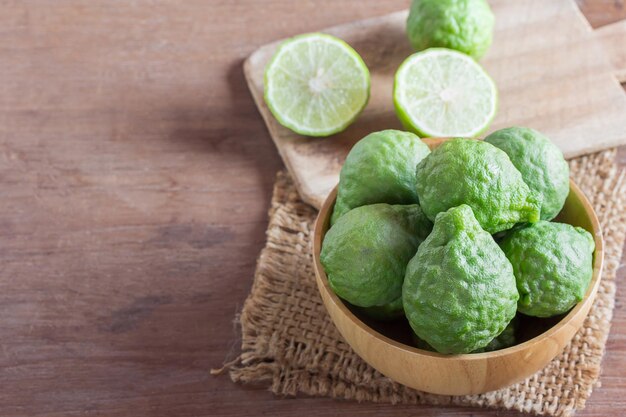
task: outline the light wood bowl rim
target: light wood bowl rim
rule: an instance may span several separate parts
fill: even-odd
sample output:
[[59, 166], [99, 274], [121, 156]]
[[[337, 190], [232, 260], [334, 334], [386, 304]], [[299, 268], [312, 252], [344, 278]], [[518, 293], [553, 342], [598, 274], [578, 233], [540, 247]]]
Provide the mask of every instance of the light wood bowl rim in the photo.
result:
[[[570, 326], [581, 311], [594, 301], [601, 279], [604, 257], [604, 245], [601, 227], [595, 211], [584, 194], [574, 181], [570, 177], [570, 193], [574, 193], [583, 207], [592, 227], [595, 244], [592, 279], [584, 298], [562, 319], [552, 327], [539, 335], [524, 342], [511, 347], [490, 352], [451, 355], [428, 351], [404, 344], [381, 334], [367, 325], [351, 312], [337, 295], [331, 289], [323, 267], [320, 262], [320, 254], [324, 228], [328, 221], [336, 198], [337, 186], [329, 194], [319, 212], [314, 225], [314, 239], [313, 246], [314, 268], [319, 290], [327, 293], [329, 299], [339, 311], [355, 325], [375, 338], [396, 348], [418, 356], [422, 356], [470, 362], [477, 361], [483, 361], [488, 358], [506, 356], [530, 349], [539, 342], [552, 337], [565, 327]], [[432, 149], [449, 138], [421, 138]], [[575, 326], [577, 332], [582, 325], [583, 319], [580, 326]], [[560, 348], [565, 346], [570, 339]]]

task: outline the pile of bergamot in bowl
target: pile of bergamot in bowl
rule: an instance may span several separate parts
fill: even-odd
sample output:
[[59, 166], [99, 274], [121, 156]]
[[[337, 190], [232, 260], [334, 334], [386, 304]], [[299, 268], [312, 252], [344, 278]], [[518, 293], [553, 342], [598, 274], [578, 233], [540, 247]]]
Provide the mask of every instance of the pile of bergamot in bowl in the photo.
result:
[[[363, 313], [379, 321], [408, 319], [417, 347], [452, 354], [496, 350], [516, 344], [518, 315], [546, 318], [564, 314], [583, 298], [591, 281], [594, 240], [585, 229], [551, 221], [561, 211], [569, 192], [569, 169], [559, 149], [546, 136], [529, 128], [513, 127], [494, 132], [483, 140], [472, 139], [486, 130], [497, 112], [497, 86], [477, 61], [491, 46], [494, 18], [486, 0], [413, 0], [407, 23], [408, 40], [418, 52], [406, 58], [394, 75], [393, 108], [408, 132], [388, 130], [373, 133], [360, 140], [350, 152], [341, 171], [336, 201], [319, 257], [334, 293]], [[326, 137], [345, 130], [366, 107], [370, 93], [370, 73], [364, 61], [354, 49], [340, 39], [324, 34], [309, 34], [291, 38], [280, 45], [265, 71], [265, 101], [279, 124], [303, 136]], [[432, 151], [416, 134], [426, 137], [452, 137]]]
[[560, 150], [546, 137], [533, 129], [512, 127], [494, 132], [483, 140], [464, 138], [451, 138], [432, 151], [415, 134], [393, 130], [372, 133], [361, 140], [351, 150], [342, 169], [330, 226], [324, 238], [320, 258], [333, 291], [364, 314], [381, 321], [406, 318], [415, 334], [415, 342], [418, 347], [448, 354], [481, 352], [505, 348], [516, 343], [516, 317], [521, 315], [545, 318], [564, 314], [583, 299], [592, 277], [594, 241], [590, 233], [581, 228], [551, 221], [561, 210], [569, 192], [569, 170]]

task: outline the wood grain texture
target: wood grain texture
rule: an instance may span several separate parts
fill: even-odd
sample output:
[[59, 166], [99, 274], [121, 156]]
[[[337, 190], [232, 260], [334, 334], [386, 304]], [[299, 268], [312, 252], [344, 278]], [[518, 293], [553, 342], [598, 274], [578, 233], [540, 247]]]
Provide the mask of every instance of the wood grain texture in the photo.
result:
[[[2, 0], [0, 6], [0, 192], [4, 203], [0, 207], [0, 416], [231, 416], [260, 415], [285, 416], [386, 415], [515, 416], [516, 414], [472, 409], [361, 404], [318, 398], [279, 399], [260, 387], [243, 387], [230, 383], [227, 377], [210, 377], [207, 370], [235, 357], [239, 347], [233, 320], [249, 290], [257, 256], [264, 243], [268, 207], [274, 174], [283, 166], [246, 87], [242, 69], [243, 60], [259, 46], [294, 34], [406, 9], [407, 0], [314, 1], [146, 0], [115, 2], [104, 0]], [[620, 285], [601, 387], [593, 395], [583, 416], [626, 415], [626, 290]], [[591, 1], [595, 27], [615, 19], [613, 1]], [[621, 160], [626, 164], [626, 151], [620, 151]]]
[[599, 43], [603, 46], [613, 68], [613, 71], [619, 82], [626, 82], [626, 20], [615, 22], [594, 30], [594, 34]]
[[[487, 132], [514, 125], [533, 127], [547, 134], [561, 149], [567, 158], [626, 143], [626, 96], [614, 78], [626, 78], [626, 22], [615, 23], [595, 34], [573, 0], [490, 0], [496, 19], [493, 45], [481, 63], [497, 84], [499, 95], [498, 113]], [[371, 95], [368, 105], [355, 124], [340, 134], [324, 139], [303, 137], [280, 125], [272, 115], [263, 98], [263, 84], [264, 72], [280, 41], [274, 42], [255, 51], [245, 63], [244, 70], [252, 93], [270, 133], [304, 200], [318, 208], [337, 182], [342, 163], [354, 143], [371, 131], [400, 127], [392, 103], [393, 78], [396, 70], [406, 57], [412, 53], [405, 32], [407, 12], [398, 12], [384, 16], [328, 28], [323, 31], [345, 40], [359, 52], [371, 72]], [[605, 135], [600, 139], [593, 139], [601, 126]]]
[[[330, 226], [330, 219], [337, 195], [337, 187], [334, 188], [322, 206], [316, 219], [313, 238], [313, 256], [317, 286], [325, 306], [333, 322], [345, 340], [360, 357], [385, 376], [417, 390], [444, 395], [465, 395], [478, 394], [501, 389], [524, 380], [542, 369], [562, 351], [582, 325], [593, 303], [600, 283], [604, 259], [604, 243], [598, 218], [590, 203], [574, 181], [570, 179], [570, 193], [557, 220], [561, 222], [584, 228], [594, 237], [595, 247], [592, 278], [584, 298], [566, 316], [547, 331], [527, 341], [506, 349], [479, 354], [461, 355], [442, 355], [403, 344], [401, 340], [379, 333], [351, 311], [332, 289], [320, 260], [320, 254], [325, 236]], [[426, 138], [425, 142], [432, 150], [448, 139], [438, 138]]]

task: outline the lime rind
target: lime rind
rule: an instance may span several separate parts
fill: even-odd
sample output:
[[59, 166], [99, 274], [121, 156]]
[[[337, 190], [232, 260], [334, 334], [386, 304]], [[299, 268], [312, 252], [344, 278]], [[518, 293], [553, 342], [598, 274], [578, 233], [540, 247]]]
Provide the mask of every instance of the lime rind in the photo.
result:
[[[394, 104], [397, 114], [404, 127], [423, 137], [475, 137], [486, 131], [496, 114], [498, 103], [497, 89], [495, 83], [482, 67], [468, 55], [445, 48], [432, 48], [413, 54], [402, 63], [395, 75], [393, 96]], [[461, 91], [463, 101], [457, 105], [446, 105], [443, 101], [443, 94], [452, 94], [451, 100]], [[478, 116], [469, 123], [463, 123], [472, 113]], [[443, 84], [452, 79], [454, 85]], [[442, 66], [441, 64], [444, 59], [449, 64]]]
[[407, 33], [410, 43], [417, 52], [432, 47], [441, 47], [456, 50], [471, 56], [477, 60], [487, 52], [492, 42], [495, 18], [487, 0], [413, 0], [407, 20]]
[[[366, 106], [370, 95], [370, 76], [368, 68], [358, 53], [345, 41], [330, 35], [319, 33], [312, 33], [296, 36], [285, 41], [281, 44], [267, 66], [264, 77], [265, 90], [264, 95], [266, 104], [279, 123], [297, 133], [302, 135], [318, 137], [328, 136], [345, 130], [358, 116]], [[331, 81], [338, 81], [337, 87], [326, 83], [331, 76]]]

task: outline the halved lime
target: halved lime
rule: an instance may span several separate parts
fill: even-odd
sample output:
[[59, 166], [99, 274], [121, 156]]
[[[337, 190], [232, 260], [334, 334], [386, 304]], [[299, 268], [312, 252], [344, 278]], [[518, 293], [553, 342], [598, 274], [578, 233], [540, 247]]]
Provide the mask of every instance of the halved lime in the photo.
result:
[[497, 90], [495, 84], [482, 67], [467, 55], [444, 48], [432, 48], [412, 55], [403, 62], [395, 75], [394, 92], [394, 103], [398, 117], [407, 129], [414, 130], [419, 136], [434, 137], [475, 137], [487, 128], [495, 115], [497, 106]]
[[351, 124], [366, 105], [369, 97], [370, 83], [369, 71], [358, 53], [342, 40], [326, 34], [314, 33], [294, 37], [283, 42], [266, 68], [265, 77], [265, 100], [276, 119], [284, 126], [302, 135], [315, 136], [327, 136], [341, 131]]

